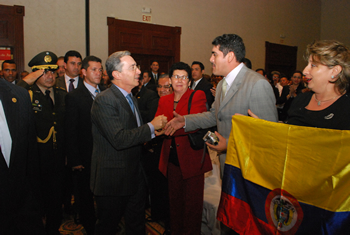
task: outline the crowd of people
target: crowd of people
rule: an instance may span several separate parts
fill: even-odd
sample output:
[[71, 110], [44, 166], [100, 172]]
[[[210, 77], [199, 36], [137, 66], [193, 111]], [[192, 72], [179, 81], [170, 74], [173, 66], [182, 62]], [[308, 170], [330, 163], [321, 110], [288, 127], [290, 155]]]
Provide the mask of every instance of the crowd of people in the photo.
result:
[[[62, 217], [62, 203], [65, 213], [74, 213], [76, 223], [81, 223], [88, 234], [117, 234], [119, 221], [124, 217], [126, 234], [145, 234], [145, 208], [151, 207], [151, 220], [165, 222], [165, 234], [200, 234], [203, 205], [204, 174], [212, 169], [210, 157], [201, 150], [192, 149], [188, 136], [200, 129], [215, 127], [219, 143], [215, 145], [207, 143], [208, 147], [217, 152], [220, 160], [221, 176], [223, 175], [228, 140], [232, 125], [232, 115], [237, 113], [274, 122], [281, 121], [289, 124], [345, 130], [349, 130], [349, 108], [350, 50], [338, 41], [316, 41], [308, 46], [306, 54], [308, 64], [303, 71], [295, 71], [290, 78], [276, 70], [267, 75], [263, 69], [251, 70], [251, 62], [245, 58], [245, 48], [242, 38], [234, 34], [225, 34], [215, 38], [212, 45], [211, 61], [213, 76], [205, 76], [203, 63], [195, 61], [190, 65], [183, 62], [174, 63], [167, 73], [159, 73], [159, 61], [152, 61], [149, 68], [142, 71], [128, 51], [119, 51], [110, 55], [106, 61], [104, 71], [101, 59], [95, 56], [88, 56], [83, 59], [79, 52], [73, 50], [60, 57], [49, 51], [38, 53], [28, 64], [32, 71], [19, 77], [14, 60], [3, 61], [0, 83], [0, 146], [1, 162], [0, 218], [5, 222], [1, 229], [6, 234], [59, 234]], [[231, 229], [221, 223], [221, 234], [237, 234]], [[72, 193], [75, 203], [71, 205]]]

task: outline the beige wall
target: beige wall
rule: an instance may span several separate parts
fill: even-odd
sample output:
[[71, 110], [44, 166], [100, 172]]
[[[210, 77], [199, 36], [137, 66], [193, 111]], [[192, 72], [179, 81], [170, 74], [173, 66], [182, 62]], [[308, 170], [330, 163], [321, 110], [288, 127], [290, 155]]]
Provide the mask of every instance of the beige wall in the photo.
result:
[[[142, 7], [151, 7], [153, 23], [171, 26], [182, 26], [181, 45], [181, 60], [190, 64], [193, 60], [202, 61], [206, 67], [206, 73], [211, 73], [209, 59], [211, 52], [211, 42], [215, 37], [224, 33], [235, 33], [241, 36], [246, 43], [247, 57], [253, 62], [253, 69], [264, 67], [265, 59], [265, 41], [280, 43], [280, 35], [285, 34], [284, 45], [298, 46], [298, 69], [302, 69], [305, 64], [302, 58], [306, 45], [315, 39], [319, 39], [322, 31], [322, 36], [327, 36], [329, 30], [321, 28], [321, 22], [328, 21], [327, 17], [321, 13], [321, 7], [332, 5], [327, 0], [272, 0], [166, 0], [90, 0], [90, 6], [91, 54], [100, 57], [104, 62], [108, 55], [107, 16], [115, 17], [121, 19], [135, 21], [141, 21]], [[25, 64], [37, 53], [46, 50], [51, 50], [59, 56], [71, 49], [75, 49], [85, 56], [85, 0], [1, 0], [0, 4], [9, 5], [25, 5], [24, 29], [25, 45]], [[342, 7], [337, 5], [337, 9]]]
[[349, 46], [350, 46], [350, 0], [322, 0], [321, 23], [321, 39], [335, 39], [344, 43]]

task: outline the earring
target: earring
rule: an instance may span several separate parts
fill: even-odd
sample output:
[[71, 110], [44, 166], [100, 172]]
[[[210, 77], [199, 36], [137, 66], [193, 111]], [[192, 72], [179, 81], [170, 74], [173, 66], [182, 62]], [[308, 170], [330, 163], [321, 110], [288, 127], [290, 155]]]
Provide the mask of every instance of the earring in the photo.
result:
[[334, 79], [334, 76], [330, 77], [333, 79]]

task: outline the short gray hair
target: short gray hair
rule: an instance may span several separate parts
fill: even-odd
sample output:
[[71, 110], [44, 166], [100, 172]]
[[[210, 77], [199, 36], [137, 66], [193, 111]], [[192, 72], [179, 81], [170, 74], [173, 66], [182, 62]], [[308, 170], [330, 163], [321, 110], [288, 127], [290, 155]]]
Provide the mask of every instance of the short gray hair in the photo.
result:
[[120, 72], [122, 71], [123, 63], [121, 62], [121, 58], [125, 56], [129, 56], [132, 54], [128, 51], [117, 51], [110, 55], [106, 61], [106, 71], [111, 81], [112, 80], [113, 80], [112, 72], [114, 71], [118, 71]]

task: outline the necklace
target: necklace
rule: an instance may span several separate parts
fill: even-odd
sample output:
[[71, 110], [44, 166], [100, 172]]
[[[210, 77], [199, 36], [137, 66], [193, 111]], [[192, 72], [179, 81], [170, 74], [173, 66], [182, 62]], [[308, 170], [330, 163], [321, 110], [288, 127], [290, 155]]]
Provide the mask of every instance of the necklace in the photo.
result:
[[330, 101], [336, 98], [341, 96], [342, 95], [338, 95], [330, 99], [322, 101], [317, 99], [316, 97], [316, 93], [314, 96], [314, 97], [317, 102], [317, 105], [320, 106], [322, 102], [325, 102]]
[[174, 103], [178, 103], [180, 101], [174, 101]]

